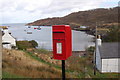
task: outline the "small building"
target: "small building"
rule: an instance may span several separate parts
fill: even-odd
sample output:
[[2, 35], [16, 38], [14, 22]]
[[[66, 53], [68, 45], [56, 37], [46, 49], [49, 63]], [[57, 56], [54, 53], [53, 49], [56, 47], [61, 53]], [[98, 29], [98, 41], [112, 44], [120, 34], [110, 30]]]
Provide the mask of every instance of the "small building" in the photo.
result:
[[16, 46], [16, 40], [8, 31], [8, 29], [4, 29], [3, 32], [2, 38], [2, 42], [3, 48], [11, 49], [13, 46]]
[[89, 27], [87, 26], [80, 26], [80, 28], [81, 28], [85, 29]]
[[119, 55], [118, 50], [120, 50], [120, 49], [117, 48], [119, 48], [118, 45], [119, 43], [118, 42], [106, 43], [101, 43], [100, 39], [97, 40], [96, 53], [96, 66], [97, 70], [98, 70], [102, 73], [120, 73], [120, 66], [119, 68], [120, 62], [120, 53]]

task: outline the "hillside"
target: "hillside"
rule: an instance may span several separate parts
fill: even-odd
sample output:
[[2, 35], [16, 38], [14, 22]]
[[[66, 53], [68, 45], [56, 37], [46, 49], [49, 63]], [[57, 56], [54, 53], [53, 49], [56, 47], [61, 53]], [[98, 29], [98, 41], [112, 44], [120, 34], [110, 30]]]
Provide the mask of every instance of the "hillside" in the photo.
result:
[[[52, 79], [54, 78], [56, 80], [55, 78], [61, 78], [61, 61], [59, 60], [52, 59], [50, 58], [52, 54], [51, 52], [44, 50], [32, 50], [28, 51], [14, 50], [3, 49], [2, 69], [3, 75], [2, 73], [2, 78], [4, 79], [9, 78], [13, 79], [14, 78], [43, 78]], [[65, 64], [66, 70], [66, 78], [104, 78], [117, 78], [118, 76], [118, 74], [110, 74], [112, 73], [106, 74], [101, 74], [98, 71], [96, 77], [93, 73], [93, 67], [92, 58], [93, 60], [92, 54], [94, 53], [88, 52], [87, 51], [87, 55], [83, 57], [82, 57], [75, 55], [72, 56], [66, 60], [66, 66]], [[77, 54], [76, 52], [75, 54]]]
[[113, 7], [115, 8], [103, 9], [105, 8], [92, 9], [94, 10], [81, 11], [73, 13], [70, 14], [63, 17], [58, 17], [50, 18], [42, 19], [35, 21], [31, 23], [26, 24], [29, 25], [37, 25], [41, 26], [39, 25], [43, 26], [48, 25], [46, 26], [55, 25], [59, 25], [63, 24], [67, 25], [66, 24], [71, 26], [72, 28], [77, 27], [82, 25], [86, 26], [95, 27], [96, 23], [96, 22], [100, 24], [101, 25], [108, 25], [112, 23], [118, 23], [118, 7]]
[[23, 77], [32, 78], [38, 78], [43, 77], [41, 78], [51, 77], [56, 78], [60, 77], [61, 74], [60, 73], [61, 71], [53, 67], [51, 67], [48, 65], [38, 61], [32, 58], [24, 52], [23, 51], [15, 50], [11, 50], [3, 49], [3, 72], [6, 73], [6, 72], [10, 74], [16, 74], [18, 77], [18, 75]]

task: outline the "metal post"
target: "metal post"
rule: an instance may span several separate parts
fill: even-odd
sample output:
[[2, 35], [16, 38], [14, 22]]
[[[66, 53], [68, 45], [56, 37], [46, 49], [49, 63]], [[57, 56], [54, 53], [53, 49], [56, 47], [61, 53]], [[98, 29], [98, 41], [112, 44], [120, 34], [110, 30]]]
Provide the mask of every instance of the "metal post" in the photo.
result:
[[62, 80], [65, 80], [65, 60], [62, 60]]

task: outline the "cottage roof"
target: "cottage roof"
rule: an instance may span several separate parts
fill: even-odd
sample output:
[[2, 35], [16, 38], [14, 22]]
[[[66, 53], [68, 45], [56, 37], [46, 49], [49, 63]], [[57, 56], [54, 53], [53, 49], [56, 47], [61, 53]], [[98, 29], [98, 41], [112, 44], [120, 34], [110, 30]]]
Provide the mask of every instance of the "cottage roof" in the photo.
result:
[[[8, 32], [7, 34], [9, 34], [12, 38], [17, 39], [15, 38], [11, 35], [12, 34]], [[4, 30], [3, 32], [2, 30], [2, 36], [6, 35], [5, 34]], [[7, 30], [7, 29], [6, 28], [6, 30]]]
[[101, 44], [103, 45], [99, 46], [99, 50], [100, 52], [101, 58], [120, 58], [120, 52], [119, 54], [120, 48], [120, 47], [117, 46], [120, 45], [120, 43], [116, 42], [111, 42], [113, 43], [103, 43]]

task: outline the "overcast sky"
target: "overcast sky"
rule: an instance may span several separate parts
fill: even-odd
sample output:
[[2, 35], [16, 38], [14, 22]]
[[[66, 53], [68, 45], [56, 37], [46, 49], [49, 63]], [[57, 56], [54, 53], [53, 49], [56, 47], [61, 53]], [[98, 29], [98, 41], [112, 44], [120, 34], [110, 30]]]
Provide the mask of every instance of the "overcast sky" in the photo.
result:
[[50, 18], [53, 17], [61, 17], [71, 13], [74, 12], [82, 11], [91, 9], [100, 8], [105, 8], [114, 7], [118, 6], [118, 1], [120, 0], [0, 0], [0, 23], [27, 23], [40, 19], [42, 19], [50, 17]]

